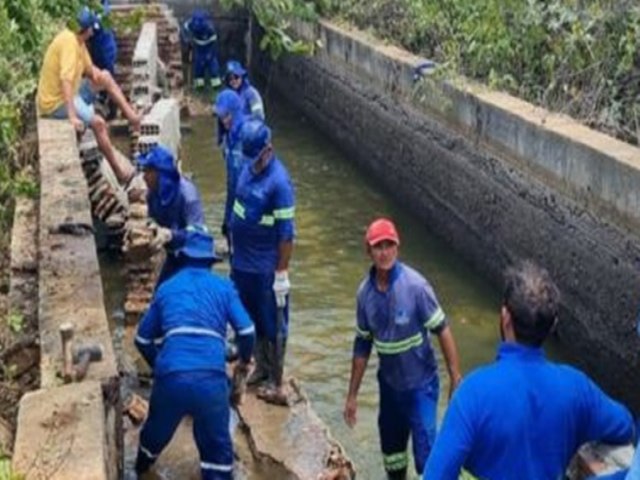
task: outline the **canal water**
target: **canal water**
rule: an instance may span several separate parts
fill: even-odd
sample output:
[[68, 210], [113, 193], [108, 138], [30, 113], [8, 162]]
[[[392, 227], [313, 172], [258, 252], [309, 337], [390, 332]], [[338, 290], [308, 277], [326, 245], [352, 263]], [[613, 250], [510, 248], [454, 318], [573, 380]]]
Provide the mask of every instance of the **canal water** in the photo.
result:
[[[273, 128], [275, 150], [288, 168], [296, 190], [296, 215], [297, 237], [290, 271], [292, 312], [286, 367], [287, 372], [300, 380], [317, 412], [356, 463], [359, 478], [375, 480], [384, 478], [377, 434], [377, 385], [375, 375], [377, 357], [373, 355], [359, 395], [358, 423], [352, 431], [343, 422], [342, 413], [350, 371], [355, 318], [355, 294], [360, 281], [370, 266], [364, 251], [363, 237], [367, 225], [374, 218], [383, 215], [395, 219], [401, 238], [400, 258], [425, 275], [433, 285], [452, 325], [464, 371], [494, 358], [497, 337], [498, 292], [471, 270], [416, 217], [411, 206], [397, 203], [364, 171], [355, 166], [305, 119], [280, 102], [270, 101], [267, 107], [268, 122]], [[207, 223], [217, 234], [221, 223], [225, 193], [225, 171], [221, 155], [215, 144], [213, 122], [209, 116], [191, 119], [192, 132], [183, 137], [183, 170], [192, 174], [203, 198]], [[441, 414], [445, 406], [448, 381], [437, 341], [433, 339], [440, 363], [441, 383]], [[229, 271], [225, 264], [215, 268], [223, 275]]]

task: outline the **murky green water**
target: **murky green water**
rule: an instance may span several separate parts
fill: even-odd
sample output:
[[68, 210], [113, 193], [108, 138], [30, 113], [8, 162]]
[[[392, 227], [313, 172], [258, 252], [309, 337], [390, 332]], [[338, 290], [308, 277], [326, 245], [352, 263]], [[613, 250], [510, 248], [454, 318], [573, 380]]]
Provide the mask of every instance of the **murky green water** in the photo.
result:
[[[290, 110], [270, 104], [268, 109], [269, 123], [273, 126], [276, 151], [289, 169], [295, 185], [297, 198], [297, 240], [290, 272], [292, 284], [292, 311], [287, 370], [301, 381], [318, 413], [357, 464], [359, 478], [372, 480], [384, 478], [379, 450], [376, 418], [377, 406], [376, 360], [374, 354], [362, 386], [359, 404], [358, 425], [351, 431], [341, 419], [349, 375], [355, 316], [355, 295], [358, 284], [370, 265], [362, 247], [365, 227], [375, 216], [386, 215], [396, 220], [401, 236], [401, 258], [424, 274], [434, 286], [453, 327], [464, 371], [493, 358], [497, 339], [498, 293], [465, 265], [411, 213], [411, 206], [397, 204], [371, 180], [366, 173], [353, 166], [348, 159], [301, 117]], [[224, 164], [215, 145], [212, 118], [192, 119], [193, 132], [183, 138], [184, 170], [192, 173], [203, 197], [208, 225], [218, 232], [223, 210], [225, 179]], [[442, 392], [447, 391], [446, 373], [441, 361]], [[442, 393], [441, 408], [447, 403]], [[224, 273], [225, 265], [217, 269]]]

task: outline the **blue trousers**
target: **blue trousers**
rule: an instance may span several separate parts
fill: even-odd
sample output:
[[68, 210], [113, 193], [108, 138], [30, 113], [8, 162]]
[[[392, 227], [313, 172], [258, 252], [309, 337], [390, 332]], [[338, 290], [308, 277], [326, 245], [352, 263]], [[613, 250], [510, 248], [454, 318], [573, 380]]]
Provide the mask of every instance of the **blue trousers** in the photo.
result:
[[[236, 270], [232, 270], [231, 277], [239, 293], [240, 298], [245, 308], [249, 314], [255, 325], [257, 338], [266, 338], [271, 342], [275, 342], [277, 331], [277, 308], [275, 296], [273, 289], [274, 273], [265, 274], [244, 272]], [[288, 334], [289, 312], [289, 301], [287, 297], [287, 302], [284, 309], [284, 320], [281, 333], [283, 338], [286, 339]]]
[[199, 78], [204, 79], [208, 74], [210, 79], [216, 78], [220, 76], [220, 68], [218, 60], [217, 49], [215, 46], [195, 46], [193, 52], [193, 76], [194, 80]]
[[136, 463], [136, 473], [141, 474], [148, 470], [171, 439], [182, 418], [188, 414], [193, 418], [193, 433], [200, 457], [201, 476], [203, 480], [231, 480], [233, 468], [233, 450], [229, 427], [230, 414], [228, 381], [224, 372], [204, 371], [178, 372], [155, 379], [151, 395], [148, 417], [142, 429]]
[[432, 379], [420, 388], [404, 391], [398, 391], [391, 388], [378, 375], [380, 401], [378, 423], [382, 451], [385, 469], [389, 473], [405, 470], [408, 466], [408, 460], [407, 447], [410, 434], [412, 439], [415, 468], [418, 474], [422, 474], [427, 459], [436, 437], [436, 416], [439, 391], [439, 383], [438, 376], [434, 375]]

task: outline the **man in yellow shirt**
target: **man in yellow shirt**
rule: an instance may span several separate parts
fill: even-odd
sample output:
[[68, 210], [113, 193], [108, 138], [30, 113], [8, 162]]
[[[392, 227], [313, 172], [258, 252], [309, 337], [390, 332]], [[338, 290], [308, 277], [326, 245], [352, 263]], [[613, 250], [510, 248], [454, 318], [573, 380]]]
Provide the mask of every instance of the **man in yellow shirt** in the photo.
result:
[[96, 90], [105, 89], [135, 129], [139, 128], [142, 117], [134, 110], [109, 72], [94, 67], [85, 43], [99, 26], [97, 17], [86, 5], [80, 11], [76, 19], [78, 26], [75, 32], [67, 28], [58, 34], [47, 48], [41, 69], [37, 95], [37, 103], [39, 115], [59, 119], [68, 118], [76, 130], [82, 132], [88, 125], [93, 129], [99, 148], [112, 167], [119, 181], [124, 184], [129, 184], [136, 171], [129, 162], [120, 161], [116, 156], [110, 139], [106, 121], [95, 112], [93, 105]]

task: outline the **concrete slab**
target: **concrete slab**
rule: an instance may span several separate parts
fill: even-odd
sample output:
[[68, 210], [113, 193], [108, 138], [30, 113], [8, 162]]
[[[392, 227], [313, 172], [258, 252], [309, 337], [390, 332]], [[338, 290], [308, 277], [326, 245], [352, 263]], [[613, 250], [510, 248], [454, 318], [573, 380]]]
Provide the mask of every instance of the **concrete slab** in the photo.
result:
[[271, 462], [284, 468], [291, 478], [301, 480], [316, 480], [326, 478], [333, 478], [341, 480], [348, 480], [355, 477], [355, 470], [338, 442], [332, 438], [330, 432], [311, 407], [310, 403], [295, 382], [290, 382], [290, 387], [294, 394], [290, 398], [294, 403], [289, 407], [274, 406], [259, 400], [251, 390], [244, 395], [242, 404], [238, 407], [238, 414], [254, 457], [259, 460]]
[[23, 474], [26, 480], [66, 480], [73, 478], [88, 480], [110, 480], [115, 478], [108, 475], [107, 463], [109, 459], [106, 447], [105, 409], [100, 381], [87, 381], [82, 383], [28, 393], [21, 399], [18, 420], [18, 427], [12, 464], [14, 471]]
[[38, 119], [41, 189], [39, 247], [40, 255], [39, 302], [39, 317], [41, 352], [41, 387], [46, 388], [59, 385], [58, 374], [62, 366], [61, 344], [59, 328], [62, 323], [72, 322], [76, 329], [75, 336], [76, 342], [83, 343], [95, 342], [101, 345], [104, 353], [103, 360], [90, 365], [87, 378], [107, 383], [118, 377], [116, 363], [103, 300], [103, 292], [94, 238], [83, 226], [91, 228], [92, 223], [86, 182], [80, 164], [75, 134], [69, 122], [52, 120]]

